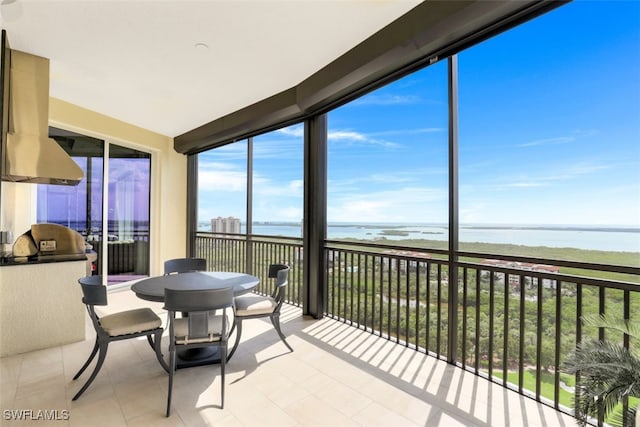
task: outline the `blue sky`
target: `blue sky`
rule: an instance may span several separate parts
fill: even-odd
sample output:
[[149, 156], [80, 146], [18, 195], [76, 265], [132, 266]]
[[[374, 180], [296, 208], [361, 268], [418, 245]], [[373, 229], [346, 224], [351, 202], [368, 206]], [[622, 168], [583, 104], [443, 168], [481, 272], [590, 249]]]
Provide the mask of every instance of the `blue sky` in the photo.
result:
[[[459, 54], [460, 219], [462, 223], [610, 225], [640, 227], [640, 1], [582, 1], [578, 0]], [[379, 222], [446, 223], [448, 214], [446, 61], [440, 62], [329, 112], [328, 218], [330, 222]], [[302, 125], [297, 125], [254, 138], [254, 221], [300, 221], [302, 217]], [[199, 221], [218, 216], [245, 217], [246, 143], [242, 142], [200, 155]]]

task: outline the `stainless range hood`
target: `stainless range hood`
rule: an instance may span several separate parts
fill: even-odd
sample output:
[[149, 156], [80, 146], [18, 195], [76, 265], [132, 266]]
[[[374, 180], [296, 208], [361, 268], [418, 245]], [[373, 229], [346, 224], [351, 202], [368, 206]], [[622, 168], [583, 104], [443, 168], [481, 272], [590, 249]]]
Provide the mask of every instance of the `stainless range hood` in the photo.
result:
[[2, 180], [15, 182], [66, 185], [77, 185], [84, 177], [83, 171], [59, 145], [56, 141], [48, 137], [49, 89], [49, 59], [14, 50], [11, 51], [9, 106], [9, 127], [6, 139], [6, 146], [2, 147]]

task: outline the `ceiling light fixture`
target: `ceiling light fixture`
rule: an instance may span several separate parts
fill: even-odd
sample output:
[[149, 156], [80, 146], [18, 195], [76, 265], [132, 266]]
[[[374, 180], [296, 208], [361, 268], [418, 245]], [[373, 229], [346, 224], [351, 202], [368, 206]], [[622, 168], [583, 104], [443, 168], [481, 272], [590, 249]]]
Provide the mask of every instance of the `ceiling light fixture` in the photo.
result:
[[22, 15], [22, 4], [16, 0], [0, 0], [0, 22], [13, 22], [18, 20]]
[[193, 46], [199, 51], [205, 51], [209, 49], [209, 47], [206, 43], [198, 42], [200, 43], [197, 43]]

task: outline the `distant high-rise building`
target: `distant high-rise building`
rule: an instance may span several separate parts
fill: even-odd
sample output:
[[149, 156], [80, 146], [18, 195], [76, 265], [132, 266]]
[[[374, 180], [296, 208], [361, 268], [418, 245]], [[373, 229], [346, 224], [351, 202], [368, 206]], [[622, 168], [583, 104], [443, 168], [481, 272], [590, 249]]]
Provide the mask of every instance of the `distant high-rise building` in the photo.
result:
[[222, 233], [241, 234], [241, 224], [239, 218], [231, 217], [224, 218], [219, 217], [211, 219], [211, 231], [214, 233]]

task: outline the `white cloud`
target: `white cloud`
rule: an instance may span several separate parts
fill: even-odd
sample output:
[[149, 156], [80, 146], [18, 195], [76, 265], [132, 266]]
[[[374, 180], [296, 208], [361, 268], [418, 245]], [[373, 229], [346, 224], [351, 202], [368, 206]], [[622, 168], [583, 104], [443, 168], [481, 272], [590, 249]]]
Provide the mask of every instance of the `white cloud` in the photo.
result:
[[240, 161], [247, 158], [247, 145], [245, 141], [241, 141], [234, 143], [225, 145], [202, 153], [198, 155], [199, 164], [202, 163], [212, 162], [224, 160], [225, 161]]
[[227, 162], [215, 161], [208, 160], [205, 158], [199, 158], [198, 167], [200, 171], [207, 170], [233, 170], [238, 168], [237, 164]]
[[352, 131], [328, 131], [328, 139], [331, 140], [363, 141], [367, 141], [368, 138], [363, 134], [358, 132]]
[[492, 207], [485, 202], [471, 201], [464, 199], [464, 202], [468, 202], [460, 206], [459, 211], [459, 222], [462, 224], [470, 224], [482, 222], [486, 220], [485, 216], [487, 212], [491, 210]]
[[293, 180], [288, 183], [288, 188], [291, 190], [295, 190], [297, 191], [303, 188], [304, 182], [303, 180]]
[[[572, 165], [566, 163], [559, 169], [552, 165], [546, 165], [546, 170], [542, 169], [533, 174], [525, 174], [511, 175], [507, 174], [498, 176], [494, 175], [489, 176], [483, 175], [482, 178], [474, 179], [472, 184], [461, 186], [461, 190], [470, 193], [477, 191], [483, 193], [487, 191], [496, 191], [517, 188], [526, 188], [553, 187], [559, 185], [564, 182], [568, 182], [580, 179], [585, 179], [590, 176], [595, 176], [601, 172], [615, 169], [621, 165], [607, 164], [577, 163]], [[464, 168], [468, 171], [472, 168]], [[478, 178], [475, 174], [473, 178]]]
[[369, 133], [370, 136], [385, 136], [408, 135], [412, 135], [430, 133], [438, 133], [443, 132], [447, 129], [436, 127], [432, 127], [430, 128], [403, 129], [397, 130], [391, 130], [375, 132]]
[[531, 177], [520, 180], [521, 179], [507, 179], [508, 183], [504, 187], [537, 187], [548, 186], [555, 182], [567, 181], [598, 173], [599, 172], [611, 169], [612, 165], [580, 164], [573, 165], [569, 165], [562, 171], [564, 173], [547, 175], [542, 174], [536, 177]]
[[576, 138], [572, 136], [566, 137], [560, 137], [541, 139], [531, 141], [516, 145], [519, 147], [527, 147], [547, 145], [554, 145], [567, 144], [575, 141]]
[[549, 185], [548, 183], [539, 182], [531, 181], [522, 181], [518, 182], [507, 183], [504, 187], [521, 188], [526, 188], [543, 187]]
[[246, 177], [244, 173], [228, 171], [221, 171], [215, 172], [212, 171], [208, 172], [200, 172], [198, 179], [199, 188], [205, 191], [240, 191], [246, 188]]
[[596, 225], [601, 224], [616, 225], [639, 226], [640, 211], [637, 207], [625, 205], [625, 209], [614, 209], [620, 198], [601, 195], [567, 194], [559, 198], [553, 195], [543, 200], [538, 198], [532, 199], [525, 196], [519, 197], [512, 197], [507, 200], [500, 198], [481, 200], [463, 198], [460, 211], [460, 222], [468, 224], [478, 223], [509, 224], [532, 224], [536, 225], [555, 224], [578, 225]]
[[335, 130], [333, 131], [329, 131], [327, 137], [329, 142], [345, 141], [349, 143], [357, 143], [371, 145], [376, 145], [391, 148], [398, 147], [399, 144], [383, 140], [372, 138], [366, 134], [354, 131], [346, 130]]
[[279, 182], [274, 180], [270, 177], [258, 174], [255, 174], [253, 184], [254, 196], [260, 197], [267, 196], [271, 197], [276, 196], [290, 196], [297, 197], [299, 194], [302, 198], [303, 181], [302, 179]]
[[329, 195], [328, 218], [329, 222], [439, 222], [446, 221], [447, 213], [447, 190], [413, 187], [406, 187], [392, 190], [353, 194], [355, 193], [337, 194], [332, 191]]
[[389, 184], [395, 184], [414, 181], [413, 177], [408, 174], [398, 173], [390, 173], [388, 174], [373, 174], [368, 177], [368, 181], [373, 182]]
[[[431, 127], [429, 128], [403, 129], [382, 131], [378, 132], [367, 133], [367, 134], [359, 132], [347, 130], [329, 130], [328, 135], [328, 139], [339, 140], [364, 141], [370, 141], [372, 136], [384, 136], [407, 135], [411, 135], [429, 133], [436, 133], [445, 131], [446, 129], [438, 127]], [[299, 124], [276, 130], [275, 133], [298, 138], [304, 137], [304, 129], [303, 125]]]
[[301, 124], [297, 124], [288, 127], [279, 129], [275, 131], [276, 133], [288, 136], [297, 137], [302, 137], [304, 134], [304, 126]]
[[567, 176], [570, 177], [580, 176], [584, 175], [588, 175], [606, 170], [610, 170], [616, 167], [614, 165], [598, 164], [593, 164], [583, 163], [570, 166], [567, 170]]
[[228, 192], [243, 191], [246, 187], [246, 171], [238, 169], [234, 164], [219, 162], [199, 162], [198, 185], [201, 190], [208, 191], [224, 191]]
[[404, 95], [382, 94], [374, 94], [365, 96], [351, 103], [351, 105], [357, 106], [370, 105], [399, 105], [414, 104], [420, 102], [420, 97], [413, 95]]
[[278, 220], [283, 221], [301, 221], [303, 218], [303, 210], [302, 206], [296, 207], [298, 206], [283, 206], [278, 209]]

